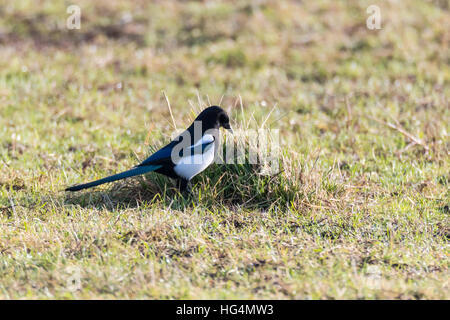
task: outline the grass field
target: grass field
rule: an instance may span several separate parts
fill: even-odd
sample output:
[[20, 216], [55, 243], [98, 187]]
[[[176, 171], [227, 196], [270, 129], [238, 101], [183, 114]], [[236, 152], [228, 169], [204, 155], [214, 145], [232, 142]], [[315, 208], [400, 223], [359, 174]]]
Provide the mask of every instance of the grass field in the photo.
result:
[[[65, 299], [117, 298], [198, 299], [216, 298], [315, 299], [449, 299], [450, 175], [450, 10], [449, 1], [258, 1], [196, 2], [154, 1], [0, 1], [0, 298]], [[236, 129], [264, 125], [269, 129], [279, 129], [281, 140], [280, 175], [260, 176], [256, 165], [214, 165], [194, 179], [193, 195], [183, 198], [175, 191], [173, 182], [155, 173], [75, 194], [62, 192], [66, 186], [98, 178], [130, 168], [169, 140], [174, 127], [165, 96], [169, 99], [177, 128], [186, 128], [201, 108], [220, 103], [230, 114]], [[366, 8], [373, 3], [381, 7], [381, 30], [368, 30]], [[66, 29], [67, 9], [71, 3], [81, 7], [81, 29]]]

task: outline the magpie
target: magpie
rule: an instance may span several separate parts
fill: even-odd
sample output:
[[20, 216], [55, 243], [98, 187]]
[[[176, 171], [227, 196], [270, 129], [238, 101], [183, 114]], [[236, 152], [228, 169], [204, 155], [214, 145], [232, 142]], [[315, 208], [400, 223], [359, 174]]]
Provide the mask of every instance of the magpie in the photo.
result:
[[177, 185], [182, 193], [189, 189], [189, 183], [192, 178], [204, 170], [214, 161], [215, 153], [219, 144], [219, 129], [222, 127], [232, 132], [228, 115], [223, 109], [218, 106], [210, 106], [202, 111], [188, 128], [168, 144], [153, 154], [137, 166], [131, 169], [108, 177], [91, 182], [72, 186], [65, 189], [67, 191], [76, 191], [92, 187], [130, 177], [147, 173], [153, 171], [177, 180]]

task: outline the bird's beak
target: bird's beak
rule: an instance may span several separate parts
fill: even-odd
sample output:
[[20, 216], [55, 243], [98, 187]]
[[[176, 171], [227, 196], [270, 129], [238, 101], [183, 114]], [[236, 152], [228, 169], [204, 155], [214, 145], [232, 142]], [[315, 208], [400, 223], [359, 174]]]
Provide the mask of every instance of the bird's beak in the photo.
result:
[[234, 133], [233, 130], [230, 125], [227, 125], [223, 127], [233, 134]]

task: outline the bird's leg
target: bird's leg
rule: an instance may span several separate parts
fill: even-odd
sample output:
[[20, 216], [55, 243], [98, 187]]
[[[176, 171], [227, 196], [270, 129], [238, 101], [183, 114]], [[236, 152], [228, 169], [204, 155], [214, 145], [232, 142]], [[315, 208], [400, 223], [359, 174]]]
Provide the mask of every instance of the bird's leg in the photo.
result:
[[180, 191], [182, 194], [187, 193], [189, 194], [191, 192], [191, 188], [190, 185], [189, 180], [184, 179], [180, 179], [178, 182], [178, 186]]

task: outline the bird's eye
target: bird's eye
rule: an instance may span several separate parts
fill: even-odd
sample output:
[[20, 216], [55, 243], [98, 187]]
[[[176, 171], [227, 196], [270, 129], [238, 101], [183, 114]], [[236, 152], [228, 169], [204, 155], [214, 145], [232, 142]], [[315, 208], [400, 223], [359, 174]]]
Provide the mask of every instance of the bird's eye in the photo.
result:
[[227, 123], [228, 121], [228, 119], [226, 115], [225, 114], [221, 114], [219, 117], [220, 124], [221, 123]]

